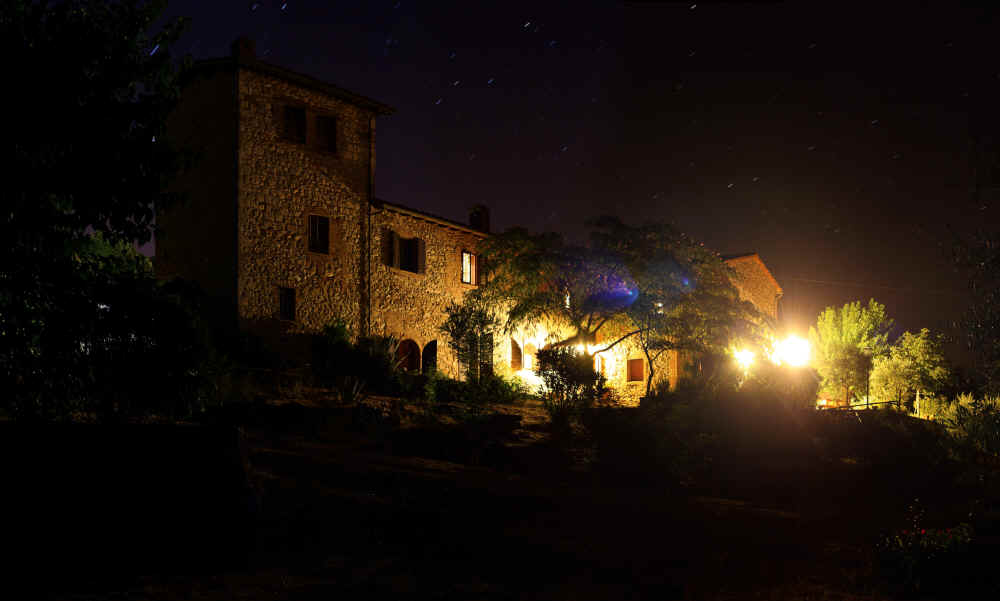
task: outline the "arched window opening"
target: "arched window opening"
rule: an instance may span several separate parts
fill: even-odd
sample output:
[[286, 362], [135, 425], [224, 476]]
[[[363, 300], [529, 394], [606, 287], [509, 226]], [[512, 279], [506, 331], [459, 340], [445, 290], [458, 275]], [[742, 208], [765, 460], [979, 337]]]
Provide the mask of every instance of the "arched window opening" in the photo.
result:
[[437, 342], [435, 340], [427, 343], [423, 350], [421, 366], [422, 364], [422, 373], [429, 375], [431, 373], [437, 370]]
[[410, 339], [405, 339], [400, 342], [396, 353], [397, 359], [400, 365], [400, 369], [410, 372], [419, 371], [420, 367], [420, 349], [416, 342]]

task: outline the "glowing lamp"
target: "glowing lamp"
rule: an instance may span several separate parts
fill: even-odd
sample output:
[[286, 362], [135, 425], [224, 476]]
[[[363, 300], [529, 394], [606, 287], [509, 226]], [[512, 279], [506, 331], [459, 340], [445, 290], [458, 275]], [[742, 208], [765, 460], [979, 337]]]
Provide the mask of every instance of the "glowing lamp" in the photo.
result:
[[801, 367], [807, 365], [811, 355], [809, 342], [806, 340], [797, 336], [789, 336], [789, 337], [776, 343], [773, 359], [778, 365], [785, 364], [795, 367]]
[[752, 364], [754, 360], [754, 353], [749, 350], [738, 350], [733, 353], [737, 363], [742, 369], [747, 370]]

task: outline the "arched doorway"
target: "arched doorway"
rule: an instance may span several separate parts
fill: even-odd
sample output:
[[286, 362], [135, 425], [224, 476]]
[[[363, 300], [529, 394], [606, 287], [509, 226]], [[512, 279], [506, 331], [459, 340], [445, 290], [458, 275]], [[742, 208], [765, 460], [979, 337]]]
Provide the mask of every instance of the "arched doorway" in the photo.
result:
[[429, 374], [437, 370], [437, 343], [435, 339], [426, 344], [423, 350], [421, 366], [422, 366], [422, 373], [429, 375]]
[[420, 367], [420, 349], [416, 342], [410, 339], [405, 339], [400, 342], [396, 352], [396, 356], [401, 369], [408, 372], [419, 371]]

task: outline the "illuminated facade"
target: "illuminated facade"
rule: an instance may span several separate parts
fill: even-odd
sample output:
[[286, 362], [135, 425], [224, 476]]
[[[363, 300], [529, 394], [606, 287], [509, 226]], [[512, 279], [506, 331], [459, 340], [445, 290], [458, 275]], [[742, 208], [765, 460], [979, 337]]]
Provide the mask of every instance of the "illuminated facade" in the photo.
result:
[[[479, 284], [477, 246], [489, 233], [489, 212], [482, 206], [474, 207], [466, 224], [375, 198], [374, 189], [376, 118], [392, 113], [389, 107], [331, 85], [257, 60], [251, 42], [238, 40], [231, 57], [197, 63], [184, 87], [181, 102], [168, 127], [176, 143], [199, 151], [200, 161], [177, 182], [189, 201], [160, 213], [155, 264], [160, 277], [181, 276], [199, 282], [219, 308], [219, 316], [294, 353], [299, 334], [317, 332], [336, 318], [345, 321], [355, 334], [392, 334], [402, 339], [407, 369], [459, 375], [457, 362], [437, 329], [445, 320], [445, 307]], [[571, 334], [541, 323], [494, 342], [494, 371], [515, 373], [533, 384], [536, 351]], [[595, 357], [595, 365], [625, 402], [635, 402], [644, 393], [649, 366], [638, 347], [627, 342]], [[774, 317], [781, 290], [759, 258], [734, 258], [740, 294]], [[656, 381], [677, 382], [679, 361], [676, 354], [668, 354], [655, 367]], [[601, 347], [599, 339], [588, 351]]]

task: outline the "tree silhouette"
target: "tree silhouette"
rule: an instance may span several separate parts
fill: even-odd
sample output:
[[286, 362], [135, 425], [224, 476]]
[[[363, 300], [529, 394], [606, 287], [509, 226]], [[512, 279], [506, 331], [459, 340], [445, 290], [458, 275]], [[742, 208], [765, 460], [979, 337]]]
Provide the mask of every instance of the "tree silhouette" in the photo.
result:
[[166, 119], [178, 96], [177, 67], [168, 50], [184, 24], [175, 20], [153, 35], [146, 34], [165, 6], [164, 1], [145, 4], [78, 0], [50, 4], [13, 0], [0, 7], [0, 44], [9, 60], [9, 116], [4, 132], [12, 151], [0, 220], [0, 320], [0, 383], [6, 392], [6, 409], [22, 416], [48, 417], [71, 410], [72, 401], [95, 393], [94, 344], [115, 337], [104, 332], [129, 305], [121, 300], [112, 305], [100, 301], [123, 283], [152, 278], [141, 259], [123, 247], [150, 240], [155, 205], [173, 201], [167, 185], [182, 164], [183, 156], [170, 147], [164, 135]]

